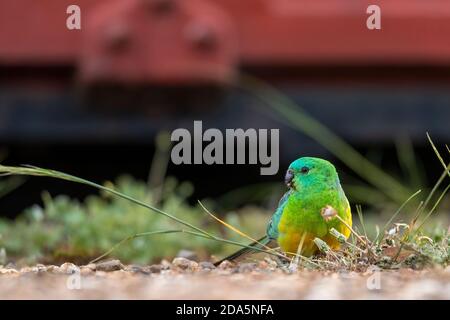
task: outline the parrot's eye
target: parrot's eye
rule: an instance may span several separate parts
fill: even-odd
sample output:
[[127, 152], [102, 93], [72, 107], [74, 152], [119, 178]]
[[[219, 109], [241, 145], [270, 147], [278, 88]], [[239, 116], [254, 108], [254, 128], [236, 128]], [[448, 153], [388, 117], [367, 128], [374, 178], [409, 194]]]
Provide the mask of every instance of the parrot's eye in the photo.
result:
[[308, 173], [310, 169], [307, 167], [302, 167], [300, 171], [302, 174], [307, 174]]

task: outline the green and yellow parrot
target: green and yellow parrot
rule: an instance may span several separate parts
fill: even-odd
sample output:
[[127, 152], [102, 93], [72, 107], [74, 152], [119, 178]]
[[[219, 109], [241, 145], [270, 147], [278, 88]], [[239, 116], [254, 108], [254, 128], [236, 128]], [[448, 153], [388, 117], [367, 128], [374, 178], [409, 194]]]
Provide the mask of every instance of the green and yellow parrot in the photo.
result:
[[[313, 240], [317, 237], [323, 240], [333, 249], [338, 249], [340, 245], [336, 238], [328, 232], [333, 228], [348, 238], [351, 232], [352, 218], [350, 205], [341, 185], [335, 167], [328, 161], [318, 158], [304, 157], [296, 160], [290, 164], [285, 177], [285, 182], [289, 189], [280, 200], [277, 208], [268, 225], [265, 236], [249, 246], [257, 246], [280, 247], [287, 255], [299, 254], [308, 257], [317, 252], [318, 248]], [[255, 251], [249, 248], [245, 248], [218, 262], [225, 260], [231, 261]], [[338, 215], [348, 226], [335, 216]]]

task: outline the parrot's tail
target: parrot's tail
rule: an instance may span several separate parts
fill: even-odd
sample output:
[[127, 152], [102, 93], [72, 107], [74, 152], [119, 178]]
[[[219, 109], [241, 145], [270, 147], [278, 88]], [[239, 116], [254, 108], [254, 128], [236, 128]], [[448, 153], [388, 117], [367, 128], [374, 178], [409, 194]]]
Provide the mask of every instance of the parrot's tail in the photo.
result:
[[248, 245], [251, 247], [257, 248], [255, 249], [246, 247], [240, 250], [221, 260], [213, 264], [216, 266], [220, 265], [223, 261], [233, 261], [239, 259], [237, 258], [242, 258], [256, 251], [258, 251], [257, 249], [261, 249], [265, 247], [273, 247], [272, 243], [273, 241], [266, 236], [265, 236], [260, 239]]

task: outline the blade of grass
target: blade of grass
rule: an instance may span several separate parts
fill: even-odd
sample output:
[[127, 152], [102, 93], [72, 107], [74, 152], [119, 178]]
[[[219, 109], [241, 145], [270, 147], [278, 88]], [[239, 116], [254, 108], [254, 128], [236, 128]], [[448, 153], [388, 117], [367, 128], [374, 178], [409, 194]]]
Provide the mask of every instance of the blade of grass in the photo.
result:
[[435, 153], [442, 165], [444, 169], [450, 177], [450, 170], [443, 159], [435, 145], [430, 136], [428, 132], [427, 133], [427, 137]]
[[435, 193], [444, 180], [447, 175], [447, 170], [450, 169], [450, 165], [449, 163], [446, 170], [444, 170], [440, 177], [433, 187], [431, 191], [424, 202], [421, 202], [421, 203], [411, 223], [411, 228], [414, 226], [417, 220], [423, 212], [428, 206], [429, 203], [433, 197]]
[[[443, 175], [447, 174], [450, 178], [450, 164], [448, 165], [447, 166], [443, 158], [432, 140], [430, 134], [427, 132], [426, 134], [430, 144], [431, 144], [433, 150], [444, 169], [444, 173]], [[449, 189], [450, 185], [442, 192], [442, 193], [431, 210], [429, 212], [417, 229], [414, 231], [417, 232], [422, 227], [425, 222], [431, 215], [434, 211], [445, 195]], [[443, 178], [442, 175], [438, 182], [439, 185], [442, 182]], [[450, 150], [446, 144], [446, 149], [450, 154]], [[434, 189], [437, 189], [436, 185]]]
[[368, 239], [363, 216], [362, 209], [361, 205], [356, 205], [356, 208], [359, 220], [360, 220], [361, 226], [362, 226], [365, 238]]
[[303, 250], [303, 246], [306, 235], [306, 233], [303, 233], [298, 246], [296, 254], [292, 259], [288, 268], [289, 270], [293, 272], [298, 270], [298, 266], [299, 266], [301, 260], [299, 256], [300, 256]]
[[369, 259], [373, 257], [374, 255], [376, 258], [376, 253], [372, 251], [372, 246], [367, 235], [367, 231], [365, 225], [363, 216], [362, 209], [360, 205], [357, 205], [356, 207], [358, 215], [362, 228], [363, 228], [365, 243], [366, 246]]
[[156, 205], [160, 203], [163, 195], [163, 191], [164, 179], [166, 175], [168, 165], [170, 161], [170, 134], [167, 132], [160, 132], [157, 136], [155, 140], [156, 150], [153, 158], [148, 176], [147, 183], [149, 187], [152, 191], [153, 198], [152, 199], [152, 204]]
[[409, 230], [411, 230], [414, 226], [423, 209], [422, 209], [424, 205], [424, 201], [421, 201], [418, 206], [414, 215], [414, 217], [411, 221]]
[[425, 217], [422, 221], [420, 225], [416, 228], [416, 232], [418, 232], [420, 230], [427, 220], [432, 214], [436, 209], [444, 197], [447, 193], [450, 188], [450, 183], [444, 190], [432, 208]]

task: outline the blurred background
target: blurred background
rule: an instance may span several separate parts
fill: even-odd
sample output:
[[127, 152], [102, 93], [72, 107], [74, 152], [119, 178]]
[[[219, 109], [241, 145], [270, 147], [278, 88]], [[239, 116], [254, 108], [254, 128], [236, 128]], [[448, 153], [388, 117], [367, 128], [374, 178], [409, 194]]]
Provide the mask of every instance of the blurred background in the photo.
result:
[[[449, 140], [450, 100], [450, 2], [443, 0], [352, 1], [326, 0], [190, 0], [57, 0], [0, 0], [0, 162], [7, 164], [29, 164], [59, 170], [96, 181], [114, 180], [122, 189], [174, 210], [180, 210], [179, 201], [197, 218], [196, 199], [210, 199], [210, 206], [245, 228], [245, 218], [261, 234], [267, 221], [260, 213], [270, 214], [284, 190], [283, 181], [284, 171], [291, 161], [302, 156], [322, 156], [336, 163], [351, 202], [361, 204], [376, 216], [397, 206], [418, 188], [432, 188], [443, 171], [425, 136], [428, 131], [436, 143], [444, 144]], [[54, 180], [5, 178], [0, 181], [0, 213], [5, 225], [24, 212], [28, 214], [18, 232], [30, 232], [30, 243], [44, 242], [51, 252], [71, 251], [59, 243], [61, 235], [73, 235], [66, 225], [76, 226], [96, 219], [84, 214], [103, 210], [105, 214], [90, 231], [67, 243], [80, 245], [70, 253], [76, 256], [85, 254], [84, 240], [98, 234], [95, 226], [108, 224], [112, 211], [117, 212], [117, 225], [111, 223], [110, 230], [125, 229], [86, 254], [93, 255], [143, 224], [151, 230], [156, 224], [132, 220], [126, 229], [122, 213], [133, 210], [86, 187]], [[176, 128], [193, 129], [193, 120], [202, 120], [204, 128], [280, 128], [280, 172], [275, 176], [259, 176], [259, 166], [239, 165], [232, 166], [174, 165], [169, 160], [169, 133]], [[37, 231], [29, 231], [30, 219], [55, 219], [61, 213], [71, 212], [55, 239], [49, 239]], [[381, 7], [381, 31], [366, 28], [367, 7], [373, 3]], [[81, 30], [66, 28], [67, 8], [75, 3], [81, 10]], [[4, 245], [10, 252], [23, 253], [23, 242], [7, 243], [3, 234]], [[126, 258], [148, 261], [149, 257], [131, 253]], [[140, 248], [145, 251], [145, 244], [136, 242], [134, 252]], [[43, 250], [28, 249], [40, 258]], [[238, 213], [245, 207], [247, 219]]]

